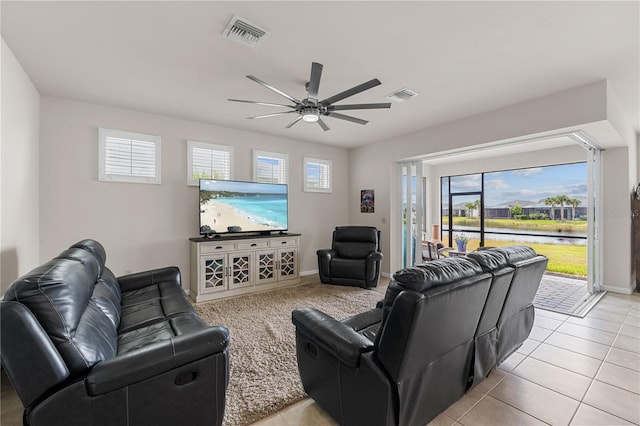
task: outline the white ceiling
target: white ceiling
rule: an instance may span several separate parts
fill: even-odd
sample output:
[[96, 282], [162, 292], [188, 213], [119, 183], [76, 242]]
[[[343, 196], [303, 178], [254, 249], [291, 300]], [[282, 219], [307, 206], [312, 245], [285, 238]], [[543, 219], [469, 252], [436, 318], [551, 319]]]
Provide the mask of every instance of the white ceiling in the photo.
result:
[[[41, 93], [226, 126], [256, 132], [350, 148], [360, 146], [607, 78], [636, 131], [640, 131], [640, 45], [639, 2], [480, 2], [384, 2], [272, 1], [244, 2], [22, 2], [1, 1], [1, 35]], [[319, 94], [323, 99], [375, 77], [381, 79], [382, 85], [340, 102], [345, 103], [386, 102], [385, 95], [406, 86], [420, 94], [409, 102], [393, 104], [390, 110], [352, 111], [348, 114], [371, 121], [364, 126], [326, 117], [331, 130], [324, 133], [317, 124], [301, 122], [289, 130], [290, 115], [249, 121], [245, 117], [282, 111], [273, 107], [227, 102], [227, 97], [287, 104], [287, 100], [244, 77], [249, 73], [296, 97], [306, 97], [304, 83], [308, 80], [312, 60], [324, 64]], [[220, 35], [234, 13], [272, 32], [260, 48], [254, 49], [227, 40]]]

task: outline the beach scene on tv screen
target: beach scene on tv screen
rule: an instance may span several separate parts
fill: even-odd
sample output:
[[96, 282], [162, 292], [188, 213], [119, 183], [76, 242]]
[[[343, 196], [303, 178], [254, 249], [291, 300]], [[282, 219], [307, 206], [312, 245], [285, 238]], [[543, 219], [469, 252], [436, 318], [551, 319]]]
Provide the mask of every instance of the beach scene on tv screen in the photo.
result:
[[229, 232], [229, 227], [236, 227], [235, 231], [248, 232], [257, 232], [287, 230], [287, 186], [278, 184], [268, 184], [248, 182], [226, 181], [200, 180], [200, 234]]

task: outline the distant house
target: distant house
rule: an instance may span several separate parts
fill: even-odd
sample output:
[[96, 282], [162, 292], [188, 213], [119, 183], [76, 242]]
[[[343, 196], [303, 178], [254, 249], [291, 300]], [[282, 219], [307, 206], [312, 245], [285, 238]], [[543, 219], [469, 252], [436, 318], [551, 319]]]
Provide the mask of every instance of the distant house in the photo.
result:
[[[512, 218], [510, 208], [516, 205], [522, 206], [522, 215], [528, 217], [541, 215], [545, 217], [558, 219], [562, 216], [560, 214], [561, 206], [555, 206], [554, 211], [554, 215], [551, 214], [551, 206], [545, 205], [543, 200], [538, 201], [518, 200], [514, 200], [493, 206], [486, 207], [484, 211], [484, 217], [488, 219], [507, 219]], [[585, 219], [587, 214], [587, 203], [585, 197], [576, 197], [583, 202], [575, 208], [575, 218]], [[464, 203], [460, 203], [453, 206], [453, 217], [468, 217], [468, 210]], [[568, 220], [572, 220], [572, 207], [564, 205], [564, 218]], [[448, 217], [449, 213], [449, 208], [448, 204], [442, 204], [442, 217]], [[473, 217], [478, 217], [477, 211], [474, 211]]]

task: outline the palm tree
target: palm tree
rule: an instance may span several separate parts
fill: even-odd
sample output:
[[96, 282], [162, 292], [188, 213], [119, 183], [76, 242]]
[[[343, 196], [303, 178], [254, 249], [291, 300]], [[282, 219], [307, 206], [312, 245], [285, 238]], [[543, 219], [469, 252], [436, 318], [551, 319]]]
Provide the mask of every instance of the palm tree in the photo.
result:
[[571, 207], [572, 208], [571, 212], [571, 219], [574, 220], [575, 220], [575, 210], [577, 206], [581, 204], [581, 200], [577, 199], [578, 198], [569, 198], [567, 202]]
[[564, 195], [560, 195], [556, 197], [557, 201], [560, 206], [560, 216], [561, 221], [564, 221], [564, 209], [565, 203], [568, 204], [570, 199], [568, 196]]
[[557, 197], [548, 197], [544, 199], [544, 204], [550, 206], [551, 206], [550, 218], [551, 220], [555, 220], [555, 207], [558, 203], [558, 201]]
[[470, 202], [464, 203], [464, 204], [468, 211], [468, 216], [469, 218], [473, 218], [473, 210], [476, 206], [476, 202], [474, 201], [475, 202]]

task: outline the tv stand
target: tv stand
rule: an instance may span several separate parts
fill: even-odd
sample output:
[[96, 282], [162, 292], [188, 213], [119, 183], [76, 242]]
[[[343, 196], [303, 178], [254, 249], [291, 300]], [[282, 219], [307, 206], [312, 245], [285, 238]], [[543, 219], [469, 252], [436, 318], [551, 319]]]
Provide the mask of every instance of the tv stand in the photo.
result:
[[278, 234], [269, 233], [255, 234], [219, 234], [198, 238], [191, 238], [191, 254], [190, 297], [196, 302], [218, 299], [298, 284], [300, 281], [298, 267], [299, 234], [282, 232]]

